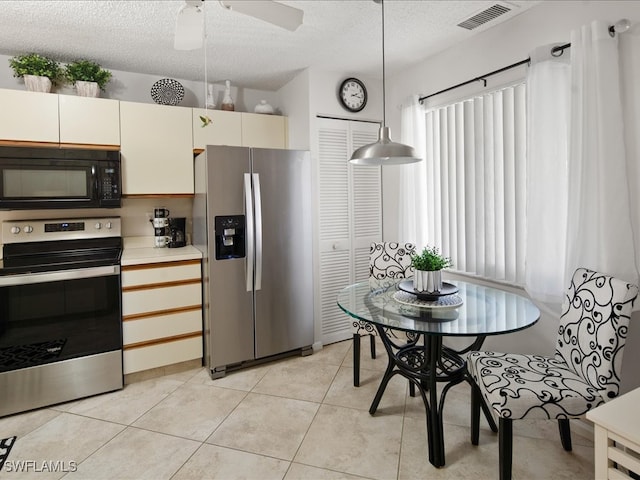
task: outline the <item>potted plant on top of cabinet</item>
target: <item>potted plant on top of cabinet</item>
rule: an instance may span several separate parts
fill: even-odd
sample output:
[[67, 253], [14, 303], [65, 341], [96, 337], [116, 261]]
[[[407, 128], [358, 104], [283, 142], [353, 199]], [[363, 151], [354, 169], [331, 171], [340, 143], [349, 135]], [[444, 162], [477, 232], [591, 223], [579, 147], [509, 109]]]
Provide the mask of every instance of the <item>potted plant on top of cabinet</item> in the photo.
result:
[[419, 253], [411, 256], [411, 263], [415, 270], [414, 279], [414, 289], [420, 292], [435, 293], [440, 292], [442, 288], [442, 281], [441, 270], [452, 266], [451, 259], [440, 254], [437, 247], [431, 247], [427, 246]]
[[109, 71], [101, 68], [97, 63], [87, 60], [78, 60], [65, 65], [64, 74], [67, 80], [75, 85], [77, 92], [79, 96], [94, 97], [99, 97], [99, 89], [104, 91], [106, 83], [110, 80], [112, 73]]
[[58, 62], [54, 60], [36, 53], [28, 53], [30, 54], [19, 55], [9, 59], [9, 63], [14, 72], [14, 77], [20, 78], [24, 78], [25, 83], [27, 90], [47, 93], [51, 91], [51, 86], [56, 84], [57, 80], [62, 76], [62, 70]]

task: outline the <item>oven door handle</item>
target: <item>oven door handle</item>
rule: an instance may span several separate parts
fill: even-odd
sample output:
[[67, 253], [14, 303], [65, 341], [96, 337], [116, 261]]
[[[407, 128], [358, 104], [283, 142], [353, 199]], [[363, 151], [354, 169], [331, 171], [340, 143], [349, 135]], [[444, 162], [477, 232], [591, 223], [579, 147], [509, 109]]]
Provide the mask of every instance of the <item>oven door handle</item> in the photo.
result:
[[90, 278], [115, 275], [120, 273], [120, 265], [112, 265], [106, 266], [50, 272], [32, 273], [14, 275], [0, 276], [0, 287], [7, 286], [12, 286], [27, 285], [41, 283]]

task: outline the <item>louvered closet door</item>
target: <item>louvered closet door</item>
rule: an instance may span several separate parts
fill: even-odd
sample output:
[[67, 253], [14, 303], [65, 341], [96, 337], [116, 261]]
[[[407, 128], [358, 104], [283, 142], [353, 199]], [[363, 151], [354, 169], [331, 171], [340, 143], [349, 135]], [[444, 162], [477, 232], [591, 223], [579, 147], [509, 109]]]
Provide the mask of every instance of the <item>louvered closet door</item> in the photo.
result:
[[[382, 240], [382, 222], [381, 167], [367, 166], [350, 166], [352, 181], [352, 214], [353, 218], [352, 237], [352, 246], [355, 274], [354, 281], [362, 281], [368, 279], [369, 271], [370, 246], [372, 242], [378, 242]], [[376, 141], [379, 125], [361, 122], [351, 122], [352, 151], [365, 145]]]
[[358, 279], [368, 279], [369, 243], [381, 240], [381, 184], [379, 167], [354, 167], [348, 163], [348, 159], [355, 148], [376, 140], [377, 124], [371, 124], [330, 119], [318, 119], [318, 148], [319, 170], [318, 180], [319, 204], [319, 277], [320, 295], [317, 313], [321, 320], [322, 342], [326, 344], [349, 338], [351, 334], [349, 317], [340, 310], [335, 302], [339, 290]]

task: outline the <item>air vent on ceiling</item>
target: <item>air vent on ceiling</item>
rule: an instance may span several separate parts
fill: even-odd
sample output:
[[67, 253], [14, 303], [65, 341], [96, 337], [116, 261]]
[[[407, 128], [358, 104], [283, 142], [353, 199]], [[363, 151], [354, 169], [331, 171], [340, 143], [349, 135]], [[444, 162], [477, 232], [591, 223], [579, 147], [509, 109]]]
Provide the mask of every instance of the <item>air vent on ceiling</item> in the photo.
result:
[[503, 4], [494, 4], [494, 5], [482, 11], [456, 25], [469, 30], [472, 30], [512, 10]]

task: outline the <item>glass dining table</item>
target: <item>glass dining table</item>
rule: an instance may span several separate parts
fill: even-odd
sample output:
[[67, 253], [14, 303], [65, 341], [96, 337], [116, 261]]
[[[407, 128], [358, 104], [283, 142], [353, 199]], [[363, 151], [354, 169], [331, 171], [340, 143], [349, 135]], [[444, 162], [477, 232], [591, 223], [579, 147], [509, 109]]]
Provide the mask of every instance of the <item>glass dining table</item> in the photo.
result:
[[[453, 280], [444, 284], [450, 295], [425, 298], [414, 295], [411, 280], [371, 279], [345, 287], [339, 293], [337, 299], [338, 306], [351, 317], [372, 324], [376, 329], [383, 343], [388, 356], [388, 364], [369, 411], [373, 415], [376, 411], [388, 382], [397, 373], [410, 381], [411, 391], [418, 390], [425, 404], [429, 455], [429, 461], [436, 467], [445, 466], [445, 456], [442, 412], [447, 392], [453, 385], [470, 380], [467, 376], [464, 355], [470, 351], [479, 349], [487, 336], [505, 334], [528, 328], [535, 324], [540, 316], [540, 311], [530, 300], [521, 295], [475, 283]], [[474, 337], [470, 345], [459, 351], [443, 345], [443, 337]], [[483, 410], [493, 431], [498, 431], [489, 409], [483, 404]], [[438, 399], [437, 382], [443, 382], [444, 386]]]

